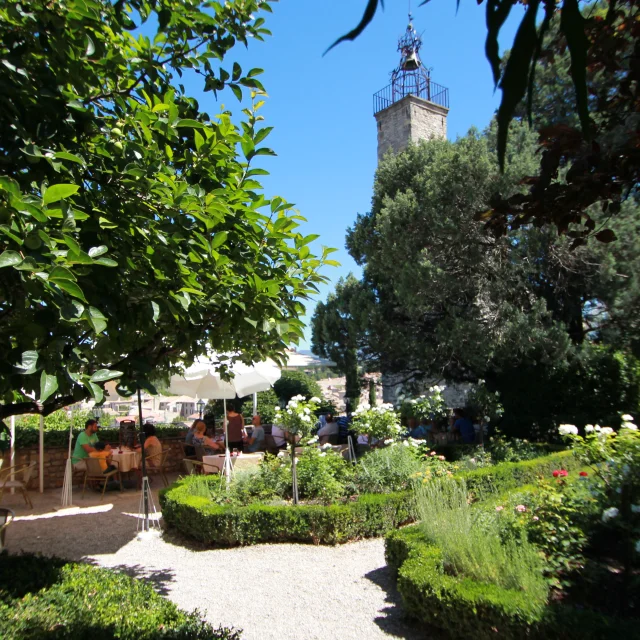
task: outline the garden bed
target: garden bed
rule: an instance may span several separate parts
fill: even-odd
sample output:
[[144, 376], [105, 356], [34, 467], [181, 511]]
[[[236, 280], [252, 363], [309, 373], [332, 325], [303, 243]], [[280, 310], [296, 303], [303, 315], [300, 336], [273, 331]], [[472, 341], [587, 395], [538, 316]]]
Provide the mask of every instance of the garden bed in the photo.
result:
[[124, 640], [239, 640], [240, 632], [225, 628], [215, 629], [201, 618], [197, 612], [187, 613], [177, 608], [175, 604], [157, 594], [149, 583], [114, 571], [62, 560], [31, 555], [11, 556], [5, 553], [0, 555], [0, 637], [8, 640], [48, 638], [107, 640], [113, 638]]
[[522, 592], [447, 574], [444, 569], [441, 551], [436, 547], [428, 544], [418, 525], [388, 533], [385, 543], [387, 563], [397, 580], [397, 586], [408, 614], [419, 621], [444, 630], [453, 637], [482, 639], [495, 638], [518, 639], [523, 637], [545, 639], [559, 637], [569, 640], [601, 639], [614, 637], [627, 638], [637, 637], [638, 621], [631, 619], [618, 619], [592, 611], [567, 606], [557, 602], [550, 604], [539, 601]]
[[[319, 544], [338, 544], [362, 538], [382, 536], [404, 524], [416, 521], [415, 500], [411, 491], [395, 491], [387, 493], [364, 493], [351, 500], [338, 500], [330, 505], [304, 504], [296, 506], [289, 504], [268, 504], [258, 501], [248, 505], [218, 504], [209, 497], [197, 494], [197, 485], [202, 483], [202, 477], [185, 477], [159, 494], [164, 519], [168, 526], [193, 539], [206, 544], [229, 546], [253, 544], [264, 542], [299, 542]], [[530, 482], [558, 468], [575, 469], [577, 463], [570, 452], [561, 452], [540, 458], [516, 463], [507, 463], [458, 473], [456, 477], [464, 478], [471, 489], [477, 491], [505, 489]]]

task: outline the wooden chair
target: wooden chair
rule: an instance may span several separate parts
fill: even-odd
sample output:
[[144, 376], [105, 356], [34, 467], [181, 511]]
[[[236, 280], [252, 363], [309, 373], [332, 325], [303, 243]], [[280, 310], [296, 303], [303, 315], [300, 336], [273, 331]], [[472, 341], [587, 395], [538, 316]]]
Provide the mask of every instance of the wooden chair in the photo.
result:
[[196, 460], [198, 459], [195, 451], [195, 447], [184, 442], [179, 442], [183, 452], [183, 459], [187, 459]]
[[86, 465], [86, 469], [83, 490], [83, 499], [86, 489], [87, 481], [103, 481], [101, 500], [104, 498], [104, 495], [109, 478], [117, 476], [120, 486], [120, 491], [123, 491], [121, 476], [119, 470], [115, 469], [108, 472], [103, 472], [99, 459], [89, 457], [85, 459]]
[[[34, 461], [28, 463], [24, 463], [5, 468], [0, 471], [0, 501], [2, 498], [5, 490], [12, 488], [20, 490], [27, 505], [33, 510], [33, 505], [27, 493], [27, 487], [38, 462]], [[11, 473], [13, 472], [15, 480], [11, 480]]]
[[203, 446], [199, 444], [194, 444], [193, 446], [195, 450], [196, 459], [201, 462], [202, 462], [203, 456], [207, 454], [206, 453], [205, 450]]
[[202, 462], [189, 458], [185, 458], [183, 461], [187, 474], [188, 475], [195, 475], [204, 473], [204, 466]]
[[169, 486], [169, 482], [166, 473], [165, 468], [170, 451], [164, 448], [161, 452], [145, 457], [147, 475], [151, 475], [156, 474], [162, 477], [165, 487]]
[[5, 545], [5, 536], [6, 530], [9, 525], [15, 517], [14, 513], [11, 509], [5, 508], [0, 508], [0, 552], [4, 549]]
[[274, 437], [270, 434], [265, 434], [265, 451], [270, 454], [277, 455], [282, 449], [276, 445]]

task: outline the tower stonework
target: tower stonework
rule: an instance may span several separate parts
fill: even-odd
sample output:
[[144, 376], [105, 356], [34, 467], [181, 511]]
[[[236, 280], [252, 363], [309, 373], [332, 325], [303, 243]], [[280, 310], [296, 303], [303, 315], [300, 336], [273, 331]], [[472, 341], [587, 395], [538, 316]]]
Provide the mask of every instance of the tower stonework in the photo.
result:
[[374, 115], [377, 121], [378, 139], [378, 162], [390, 150], [394, 153], [400, 152], [410, 144], [423, 139], [447, 138], [447, 118], [449, 110], [449, 102], [448, 89], [433, 82], [430, 76], [430, 71], [424, 67], [419, 57], [419, 51], [422, 44], [421, 38], [414, 30], [411, 19], [404, 35], [399, 39], [398, 50], [401, 55], [400, 65], [391, 74], [391, 84], [374, 94]]

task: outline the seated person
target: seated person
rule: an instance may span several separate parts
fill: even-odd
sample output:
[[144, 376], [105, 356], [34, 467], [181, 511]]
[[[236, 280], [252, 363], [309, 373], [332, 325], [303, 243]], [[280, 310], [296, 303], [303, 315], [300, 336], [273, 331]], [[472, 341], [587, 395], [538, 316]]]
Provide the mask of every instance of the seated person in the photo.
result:
[[224, 445], [216, 442], [211, 438], [206, 435], [206, 423], [201, 419], [196, 419], [193, 424], [194, 431], [193, 440], [192, 439], [193, 445], [203, 446], [205, 454], [213, 454], [224, 450]]
[[145, 449], [145, 456], [149, 465], [155, 467], [159, 466], [160, 462], [160, 457], [159, 455], [162, 451], [162, 445], [156, 435], [156, 431], [155, 426], [149, 423], [143, 424], [143, 431], [145, 435], [144, 447]]
[[333, 414], [328, 414], [326, 417], [326, 424], [318, 430], [317, 435], [319, 438], [319, 444], [326, 444], [329, 440], [329, 436], [335, 435], [337, 436], [339, 432], [339, 427], [338, 422], [334, 420]]
[[286, 432], [278, 426], [274, 424], [272, 427], [271, 434], [274, 440], [275, 445], [279, 448], [282, 449], [286, 448], [287, 444], [287, 439], [288, 433]]
[[245, 452], [252, 453], [265, 450], [265, 433], [264, 429], [261, 425], [261, 419], [259, 415], [255, 415], [252, 419], [253, 430], [251, 436], [247, 436], [244, 442], [244, 448]]
[[112, 450], [109, 444], [99, 441], [94, 443], [94, 450], [89, 453], [89, 457], [98, 459], [103, 473], [107, 473], [118, 468], [112, 464]]
[[419, 440], [426, 440], [428, 436], [431, 429], [431, 425], [429, 421], [426, 417], [422, 417], [419, 424], [409, 431], [409, 436], [414, 439]]
[[459, 435], [464, 444], [474, 444], [475, 440], [475, 430], [472, 421], [465, 416], [464, 410], [460, 408], [456, 408], [453, 412], [454, 414], [453, 419], [452, 432]]
[[86, 471], [86, 465], [84, 459], [89, 457], [90, 453], [95, 451], [94, 445], [98, 442], [98, 437], [97, 432], [99, 427], [96, 419], [91, 418], [86, 421], [84, 431], [79, 434], [76, 440], [72, 457], [72, 462], [74, 471]]

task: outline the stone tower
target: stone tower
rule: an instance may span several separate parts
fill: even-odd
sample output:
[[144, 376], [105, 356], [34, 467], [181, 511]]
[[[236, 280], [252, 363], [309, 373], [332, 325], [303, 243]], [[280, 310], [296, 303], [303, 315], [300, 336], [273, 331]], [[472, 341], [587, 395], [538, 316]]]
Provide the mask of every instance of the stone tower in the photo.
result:
[[419, 57], [422, 40], [413, 27], [410, 14], [407, 30], [398, 43], [398, 50], [401, 55], [400, 65], [391, 73], [391, 83], [374, 95], [374, 114], [377, 122], [378, 136], [378, 162], [390, 148], [395, 154], [404, 149], [410, 142], [414, 143], [421, 139], [446, 138], [449, 107], [448, 89], [433, 82], [430, 76], [430, 70], [424, 67]]

